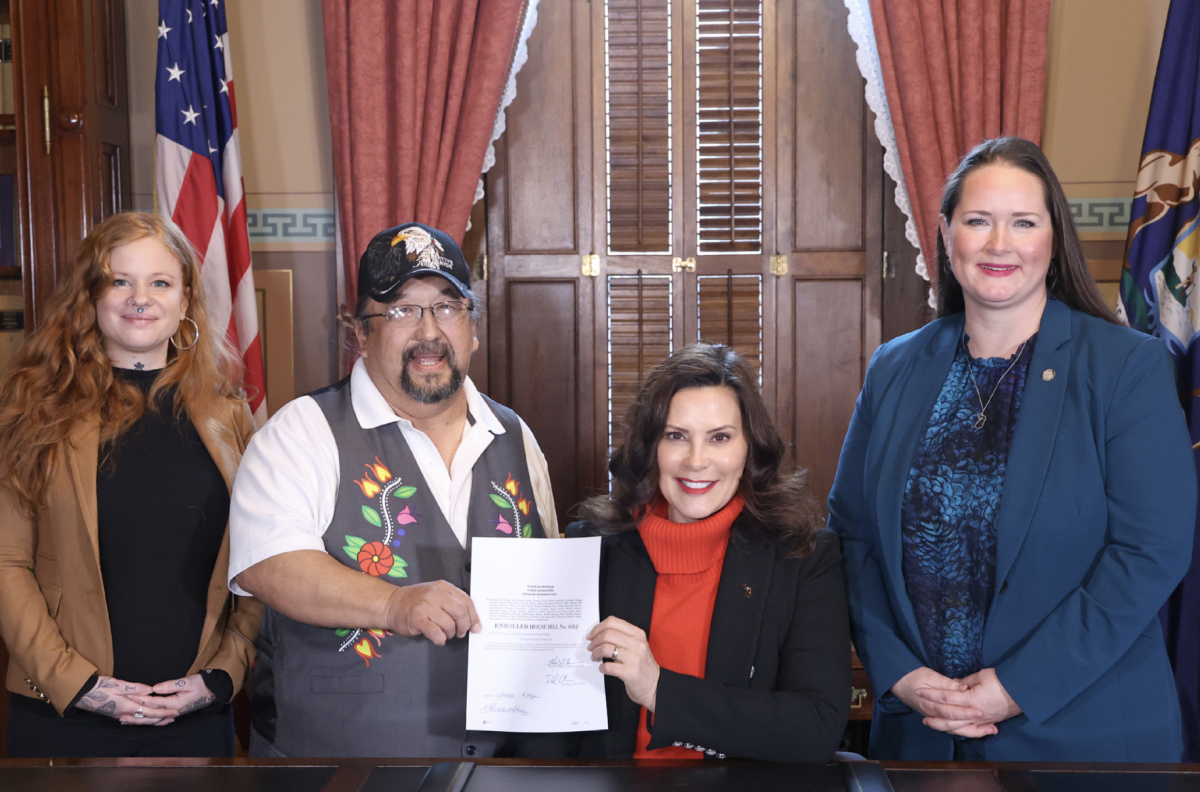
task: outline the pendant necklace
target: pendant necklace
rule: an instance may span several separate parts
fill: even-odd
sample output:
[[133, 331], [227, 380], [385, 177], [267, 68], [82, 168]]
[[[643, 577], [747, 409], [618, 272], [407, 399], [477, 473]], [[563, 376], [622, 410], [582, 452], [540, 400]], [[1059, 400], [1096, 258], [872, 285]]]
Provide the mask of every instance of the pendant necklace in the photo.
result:
[[963, 347], [968, 356], [969, 372], [976, 392], [980, 407], [979, 411], [973, 416], [973, 428], [980, 431], [987, 422], [986, 411], [1006, 376], [1010, 373], [1020, 359], [1028, 340], [1022, 342], [1012, 362], [998, 380], [986, 402], [983, 400], [975, 374], [975, 368], [973, 359], [967, 345], [964, 332], [962, 339]]

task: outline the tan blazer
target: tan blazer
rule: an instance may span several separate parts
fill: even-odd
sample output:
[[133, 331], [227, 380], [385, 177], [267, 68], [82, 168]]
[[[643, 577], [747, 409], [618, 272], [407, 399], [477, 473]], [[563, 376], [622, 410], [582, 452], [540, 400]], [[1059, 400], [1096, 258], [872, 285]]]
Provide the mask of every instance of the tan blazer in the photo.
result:
[[[96, 490], [100, 421], [96, 418], [78, 424], [64, 443], [47, 491], [46, 505], [32, 522], [25, 518], [11, 492], [0, 486], [0, 632], [11, 656], [5, 685], [13, 693], [49, 701], [61, 715], [92, 674], [113, 674], [113, 647], [99, 559]], [[228, 672], [237, 692], [255, 656], [254, 644], [262, 614], [262, 605], [253, 599], [234, 597], [227, 588], [229, 538], [228, 525], [210, 580], [206, 616], [196, 658], [187, 674], [214, 667]], [[254, 426], [247, 405], [226, 401], [211, 418], [195, 423], [200, 437], [230, 487]]]

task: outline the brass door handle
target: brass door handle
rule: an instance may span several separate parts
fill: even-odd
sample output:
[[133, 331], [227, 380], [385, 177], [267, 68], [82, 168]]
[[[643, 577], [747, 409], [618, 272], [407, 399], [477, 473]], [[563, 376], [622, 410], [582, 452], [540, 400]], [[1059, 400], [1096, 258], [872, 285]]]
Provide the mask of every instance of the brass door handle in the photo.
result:
[[44, 142], [46, 154], [49, 155], [51, 150], [51, 123], [50, 96], [48, 90], [48, 86], [44, 86], [43, 90], [42, 103]]

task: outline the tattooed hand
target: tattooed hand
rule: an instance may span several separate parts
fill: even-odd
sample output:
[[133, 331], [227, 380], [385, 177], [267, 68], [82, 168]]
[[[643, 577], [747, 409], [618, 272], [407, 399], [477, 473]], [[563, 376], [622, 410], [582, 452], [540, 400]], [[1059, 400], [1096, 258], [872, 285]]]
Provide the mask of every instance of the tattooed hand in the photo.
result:
[[205, 684], [201, 675], [197, 673], [180, 679], [164, 681], [154, 686], [151, 690], [159, 696], [156, 700], [166, 706], [174, 708], [179, 715], [187, 714], [204, 708], [214, 703], [216, 698]]
[[[76, 703], [76, 708], [119, 719], [124, 724], [147, 725], [164, 725], [171, 722], [178, 713], [170, 704], [163, 704], [163, 700], [152, 695], [153, 689], [147, 685], [125, 681], [106, 676], [100, 676], [95, 686]], [[141, 708], [144, 717], [135, 719], [134, 714]]]

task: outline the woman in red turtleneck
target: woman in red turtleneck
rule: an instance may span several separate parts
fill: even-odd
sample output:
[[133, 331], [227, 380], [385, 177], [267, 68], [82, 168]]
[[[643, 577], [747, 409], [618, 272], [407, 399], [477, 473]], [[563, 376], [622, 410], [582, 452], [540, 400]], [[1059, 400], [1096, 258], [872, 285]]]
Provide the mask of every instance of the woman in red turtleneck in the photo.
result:
[[765, 408], [753, 370], [728, 346], [697, 344], [679, 350], [652, 371], [625, 420], [625, 441], [611, 456], [612, 493], [583, 504], [583, 521], [568, 528], [568, 536], [602, 535], [601, 601], [604, 618], [589, 635], [592, 658], [604, 664], [610, 729], [574, 736], [580, 756], [618, 758], [745, 758], [793, 762], [829, 761], [844, 732], [850, 705], [850, 638], [838, 540], [819, 526], [819, 512], [801, 474], [783, 474], [785, 447]]

